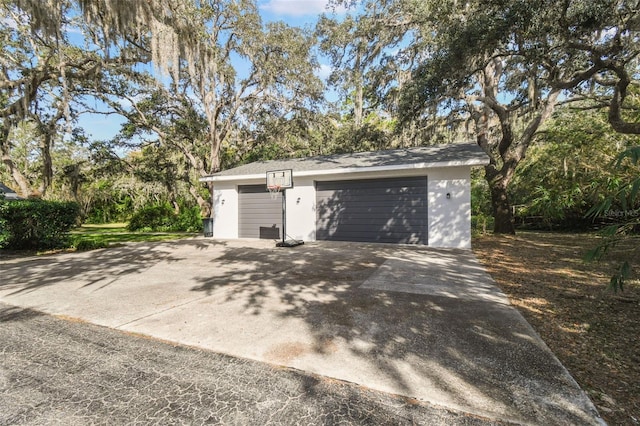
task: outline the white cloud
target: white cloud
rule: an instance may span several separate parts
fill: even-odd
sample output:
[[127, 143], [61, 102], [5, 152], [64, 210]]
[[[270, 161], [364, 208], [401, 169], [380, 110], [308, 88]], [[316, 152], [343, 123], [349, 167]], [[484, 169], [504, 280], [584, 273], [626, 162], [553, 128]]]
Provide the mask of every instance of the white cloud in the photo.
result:
[[307, 15], [315, 15], [323, 12], [327, 12], [327, 6], [328, 0], [269, 0], [260, 6], [260, 9], [278, 15], [294, 16], [295, 17]]
[[320, 66], [315, 69], [315, 75], [319, 78], [326, 81], [330, 75], [332, 71], [332, 67], [330, 65], [324, 64], [320, 64]]

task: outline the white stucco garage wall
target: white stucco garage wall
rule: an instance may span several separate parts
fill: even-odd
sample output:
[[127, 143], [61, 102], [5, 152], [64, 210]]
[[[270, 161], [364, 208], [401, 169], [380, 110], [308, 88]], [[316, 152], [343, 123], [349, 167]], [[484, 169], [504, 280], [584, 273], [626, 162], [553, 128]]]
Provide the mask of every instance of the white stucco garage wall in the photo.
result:
[[315, 183], [313, 179], [307, 178], [296, 178], [294, 172], [294, 187], [286, 191], [287, 220], [286, 225], [287, 238], [307, 241], [315, 241], [316, 225], [316, 208]]
[[[434, 168], [429, 170], [427, 182], [428, 190], [428, 245], [432, 247], [455, 248], [471, 248], [471, 218], [470, 167], [450, 167], [448, 168]], [[451, 198], [446, 198], [449, 193]]]
[[236, 184], [232, 182], [216, 182], [214, 185], [213, 200], [213, 238], [231, 239], [238, 238], [238, 193]]

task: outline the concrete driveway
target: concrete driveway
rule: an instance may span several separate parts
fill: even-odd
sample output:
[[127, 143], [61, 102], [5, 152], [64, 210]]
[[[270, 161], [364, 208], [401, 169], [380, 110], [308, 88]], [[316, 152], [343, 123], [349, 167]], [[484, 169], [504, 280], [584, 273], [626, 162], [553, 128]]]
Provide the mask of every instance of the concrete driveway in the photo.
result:
[[512, 307], [470, 251], [430, 249], [426, 247], [320, 242], [293, 248], [276, 248], [272, 241], [219, 241], [199, 238], [175, 242], [136, 244], [89, 252], [27, 258], [0, 258], [0, 301], [37, 310], [231, 355], [298, 369], [495, 420], [535, 424], [602, 424], [592, 403], [520, 314]]

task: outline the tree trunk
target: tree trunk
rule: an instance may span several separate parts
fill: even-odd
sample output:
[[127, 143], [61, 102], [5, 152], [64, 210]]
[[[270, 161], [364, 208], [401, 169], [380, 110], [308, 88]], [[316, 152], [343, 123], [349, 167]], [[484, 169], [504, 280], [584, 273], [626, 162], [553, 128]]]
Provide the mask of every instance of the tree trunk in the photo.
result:
[[206, 182], [209, 194], [211, 194], [209, 200], [204, 199], [200, 194], [197, 187], [191, 183], [189, 186], [189, 190], [190, 194], [194, 197], [197, 203], [200, 208], [202, 218], [207, 218], [212, 217], [213, 210], [211, 201], [213, 192], [213, 186], [212, 182]]
[[18, 192], [21, 196], [25, 197], [29, 197], [33, 195], [33, 191], [30, 184], [27, 179], [20, 171], [15, 164], [7, 152], [5, 155], [4, 149], [1, 154], [3, 163], [9, 171], [15, 183], [18, 187]]
[[42, 141], [40, 146], [42, 161], [42, 180], [41, 184], [38, 189], [39, 197], [43, 197], [51, 185], [53, 181], [53, 159], [51, 153], [53, 134], [45, 134]]
[[515, 230], [513, 214], [507, 191], [508, 183], [507, 179], [498, 174], [490, 178], [490, 172], [486, 166], [485, 171], [486, 179], [489, 185], [493, 212], [494, 220], [494, 234], [515, 234]]
[[[514, 134], [512, 112], [506, 107], [497, 101], [497, 89], [502, 71], [500, 61], [492, 62], [483, 75], [484, 107], [474, 113], [477, 130], [477, 143], [490, 158], [490, 164], [485, 167], [485, 178], [489, 185], [494, 219], [494, 234], [515, 234], [514, 216], [509, 199], [507, 189], [515, 173], [517, 166], [524, 158], [527, 150], [541, 125], [549, 118], [554, 109], [559, 94], [559, 90], [552, 90], [540, 104], [537, 113], [527, 124], [521, 136], [516, 140]], [[501, 136], [499, 141], [490, 142], [490, 122], [492, 118], [498, 123]]]
[[0, 159], [8, 170], [12, 177], [14, 182], [18, 185], [18, 191], [19, 195], [26, 197], [31, 195], [31, 187], [26, 178], [18, 169], [12, 159], [8, 140], [10, 132], [10, 125], [5, 123], [4, 125], [0, 124]]
[[362, 45], [359, 39], [356, 55], [354, 69], [354, 82], [355, 86], [354, 103], [354, 124], [358, 130], [362, 125], [363, 119], [363, 77], [361, 59], [362, 61]]

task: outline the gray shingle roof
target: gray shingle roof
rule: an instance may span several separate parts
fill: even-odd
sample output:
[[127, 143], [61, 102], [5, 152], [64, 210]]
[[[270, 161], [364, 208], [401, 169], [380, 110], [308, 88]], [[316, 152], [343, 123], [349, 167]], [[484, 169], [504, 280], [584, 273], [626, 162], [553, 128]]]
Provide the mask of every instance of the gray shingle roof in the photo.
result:
[[425, 165], [429, 167], [452, 165], [480, 165], [487, 164], [489, 160], [487, 155], [475, 144], [466, 143], [462, 144], [451, 144], [391, 150], [353, 153], [290, 159], [254, 162], [211, 175], [212, 181], [217, 177], [230, 176], [241, 176], [263, 174], [272, 170], [291, 169], [295, 172], [309, 172], [325, 170], [362, 168], [387, 166], [392, 167], [396, 166]]

